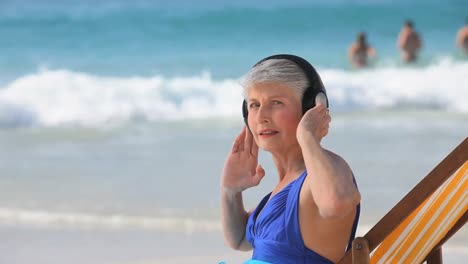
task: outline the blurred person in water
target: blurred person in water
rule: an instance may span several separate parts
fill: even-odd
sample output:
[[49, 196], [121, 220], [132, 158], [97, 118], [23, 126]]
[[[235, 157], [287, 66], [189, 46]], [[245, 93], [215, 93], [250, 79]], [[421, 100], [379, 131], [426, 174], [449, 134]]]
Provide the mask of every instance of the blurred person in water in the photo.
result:
[[457, 34], [456, 41], [456, 45], [463, 51], [465, 55], [468, 55], [468, 16], [466, 19], [465, 25], [461, 28], [459, 30]]
[[368, 60], [370, 57], [374, 57], [376, 56], [376, 52], [374, 48], [367, 42], [366, 33], [364, 32], [359, 32], [357, 35], [356, 40], [351, 46], [348, 51], [348, 55], [350, 62], [354, 67], [358, 68], [368, 66]]
[[414, 30], [414, 25], [411, 20], [407, 20], [404, 25], [399, 34], [398, 39], [397, 45], [401, 52], [401, 56], [403, 61], [408, 63], [411, 62], [416, 62], [421, 48], [422, 48], [422, 42], [420, 34]]

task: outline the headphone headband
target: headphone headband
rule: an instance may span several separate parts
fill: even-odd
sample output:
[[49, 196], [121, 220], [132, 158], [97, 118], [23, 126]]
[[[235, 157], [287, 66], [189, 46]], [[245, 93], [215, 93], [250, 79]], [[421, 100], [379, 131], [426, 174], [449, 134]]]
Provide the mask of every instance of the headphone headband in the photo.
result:
[[287, 54], [279, 54], [275, 55], [269, 56], [261, 60], [255, 64], [252, 68], [253, 68], [266, 61], [272, 59], [283, 59], [288, 60], [296, 64], [303, 72], [306, 76], [308, 80], [309, 84], [309, 88], [314, 88], [316, 87], [321, 89], [319, 90], [325, 90], [324, 86], [316, 70], [315, 69], [308, 61], [301, 57], [295, 55]]

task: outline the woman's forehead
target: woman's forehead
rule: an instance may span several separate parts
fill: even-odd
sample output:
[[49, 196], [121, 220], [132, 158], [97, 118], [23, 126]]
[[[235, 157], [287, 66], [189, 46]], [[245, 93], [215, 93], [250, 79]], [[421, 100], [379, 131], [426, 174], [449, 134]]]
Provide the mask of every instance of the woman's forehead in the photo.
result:
[[266, 82], [262, 83], [257, 83], [252, 85], [248, 91], [248, 98], [262, 96], [273, 97], [277, 96], [278, 97], [297, 97], [296, 94], [292, 88], [284, 84], [276, 82]]

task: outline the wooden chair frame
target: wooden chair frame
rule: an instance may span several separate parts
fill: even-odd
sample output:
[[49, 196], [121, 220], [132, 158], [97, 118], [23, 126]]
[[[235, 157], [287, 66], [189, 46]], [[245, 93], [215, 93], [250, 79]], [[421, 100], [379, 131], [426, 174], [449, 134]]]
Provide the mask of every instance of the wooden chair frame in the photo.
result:
[[[375, 225], [362, 237], [358, 237], [354, 239], [352, 247], [340, 261], [339, 264], [366, 264], [370, 262], [370, 253], [376, 249], [385, 238], [412, 212], [431, 195], [454, 173], [468, 160], [468, 138], [465, 138], [462, 143], [458, 146], [422, 180]], [[442, 246], [448, 240], [460, 229], [465, 225], [468, 220], [468, 213], [466, 210], [463, 215], [441, 240], [424, 259], [429, 264], [440, 264], [443, 262], [442, 257]]]

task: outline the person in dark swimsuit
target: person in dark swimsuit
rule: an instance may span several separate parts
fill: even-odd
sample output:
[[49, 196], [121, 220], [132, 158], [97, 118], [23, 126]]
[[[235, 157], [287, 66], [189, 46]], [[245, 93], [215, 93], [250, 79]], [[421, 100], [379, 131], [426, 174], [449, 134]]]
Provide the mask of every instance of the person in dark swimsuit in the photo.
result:
[[[354, 237], [360, 214], [360, 195], [352, 171], [344, 159], [321, 145], [321, 140], [328, 134], [330, 119], [325, 89], [315, 69], [304, 59], [291, 55], [274, 55], [261, 60], [248, 72], [243, 81], [244, 93], [243, 112], [245, 125], [235, 140], [225, 162], [221, 177], [221, 218], [225, 243], [233, 249], [247, 251], [253, 249], [252, 259], [245, 263], [279, 263], [283, 264], [296, 263], [335, 263], [342, 258]], [[270, 152], [276, 166], [276, 172], [267, 173], [278, 177], [278, 182], [271, 192], [265, 196], [254, 210], [245, 211], [241, 193], [247, 189], [258, 185], [267, 172], [258, 162], [259, 149]]]
[[368, 58], [370, 57], [374, 57], [376, 56], [376, 52], [374, 48], [369, 45], [366, 39], [366, 35], [363, 31], [357, 34], [356, 42], [352, 44], [350, 48], [349, 47], [348, 56], [350, 61], [353, 66], [358, 68], [360, 67], [364, 67], [368, 65]]
[[422, 46], [422, 39], [419, 33], [414, 30], [414, 25], [411, 20], [407, 20], [404, 25], [400, 32], [398, 39], [397, 45], [401, 52], [401, 56], [403, 61], [407, 63], [416, 62], [419, 53]]
[[468, 55], [468, 18], [467, 18], [464, 26], [462, 28], [461, 27], [457, 33], [456, 42], [456, 44], [465, 55]]

